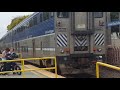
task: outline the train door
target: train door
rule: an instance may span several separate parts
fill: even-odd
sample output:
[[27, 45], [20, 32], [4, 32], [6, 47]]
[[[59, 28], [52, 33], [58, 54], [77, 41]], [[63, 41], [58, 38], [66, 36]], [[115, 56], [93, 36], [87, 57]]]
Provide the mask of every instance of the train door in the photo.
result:
[[94, 32], [92, 28], [92, 14], [89, 12], [76, 12], [72, 14], [72, 26], [71, 24], [72, 28], [71, 26], [72, 30], [71, 35], [70, 39], [71, 38], [70, 42], [71, 52], [72, 56], [75, 55], [79, 54], [80, 57], [87, 57], [92, 53], [91, 49], [93, 45], [92, 36]]
[[93, 23], [92, 13], [88, 12], [57, 12], [56, 17], [56, 22], [55, 26], [56, 26], [55, 30], [56, 42], [56, 52], [58, 60], [59, 66], [60, 67], [62, 71], [60, 72], [66, 72], [66, 71], [70, 72], [74, 69], [71, 68], [73, 67], [81, 66], [78, 64], [82, 64], [87, 61], [88, 63], [89, 56], [90, 58], [92, 54], [93, 38], [92, 40], [94, 31], [92, 27]]
[[70, 43], [71, 52], [70, 55], [72, 60], [76, 63], [78, 63], [75, 65], [80, 66], [88, 66], [91, 61], [93, 54], [93, 37], [94, 33], [93, 26], [93, 20], [92, 13], [90, 12], [74, 12], [73, 14], [72, 12], [71, 23], [71, 31], [70, 40], [71, 38]]

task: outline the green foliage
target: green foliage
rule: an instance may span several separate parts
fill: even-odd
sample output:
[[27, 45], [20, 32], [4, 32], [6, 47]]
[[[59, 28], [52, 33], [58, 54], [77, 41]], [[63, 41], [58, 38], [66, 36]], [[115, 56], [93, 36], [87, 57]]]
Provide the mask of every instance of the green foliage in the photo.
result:
[[10, 24], [10, 25], [7, 26], [7, 30], [11, 30], [12, 29], [22, 21], [30, 15], [26, 15], [28, 16], [22, 16], [16, 17], [13, 19], [12, 20]]

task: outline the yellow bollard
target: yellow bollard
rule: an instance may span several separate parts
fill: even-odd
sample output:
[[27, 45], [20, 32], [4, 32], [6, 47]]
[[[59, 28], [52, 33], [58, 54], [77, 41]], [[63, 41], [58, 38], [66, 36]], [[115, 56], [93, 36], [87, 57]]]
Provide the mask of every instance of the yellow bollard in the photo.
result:
[[99, 66], [97, 62], [96, 65], [96, 78], [99, 78]]
[[23, 78], [25, 78], [25, 74], [24, 71], [25, 73], [24, 64], [24, 60], [21, 60], [22, 64], [22, 66]]
[[55, 60], [55, 76], [57, 79], [57, 65], [56, 56], [54, 60]]

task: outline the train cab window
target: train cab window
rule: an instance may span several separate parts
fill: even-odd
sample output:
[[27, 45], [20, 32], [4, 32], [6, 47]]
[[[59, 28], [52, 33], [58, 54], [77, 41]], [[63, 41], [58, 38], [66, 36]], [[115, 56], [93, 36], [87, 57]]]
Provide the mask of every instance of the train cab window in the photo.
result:
[[27, 23], [28, 22], [24, 23], [23, 28], [24, 26], [24, 31], [27, 27]]
[[15, 35], [17, 31], [18, 30], [15, 30]]
[[20, 32], [21, 30], [21, 26], [20, 26], [17, 31]]
[[22, 31], [25, 30], [25, 26], [22, 26]]
[[26, 52], [28, 52], [28, 46], [26, 46]]
[[94, 18], [102, 18], [103, 16], [103, 12], [94, 12]]
[[20, 29], [16, 29], [17, 33], [18, 33]]
[[57, 12], [57, 17], [60, 18], [69, 18], [69, 13], [67, 12]]
[[18, 33], [18, 27], [16, 30], [16, 33]]
[[24, 29], [24, 26], [21, 26], [20, 31], [21, 33]]

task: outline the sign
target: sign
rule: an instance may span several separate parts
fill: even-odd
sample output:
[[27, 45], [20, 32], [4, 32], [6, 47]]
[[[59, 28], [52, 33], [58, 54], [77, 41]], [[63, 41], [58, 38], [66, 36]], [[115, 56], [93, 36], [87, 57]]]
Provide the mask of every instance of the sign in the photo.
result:
[[113, 26], [120, 25], [120, 21], [116, 21], [108, 23], [108, 27], [111, 26]]
[[85, 24], [79, 24], [78, 23], [77, 28], [85, 28]]

